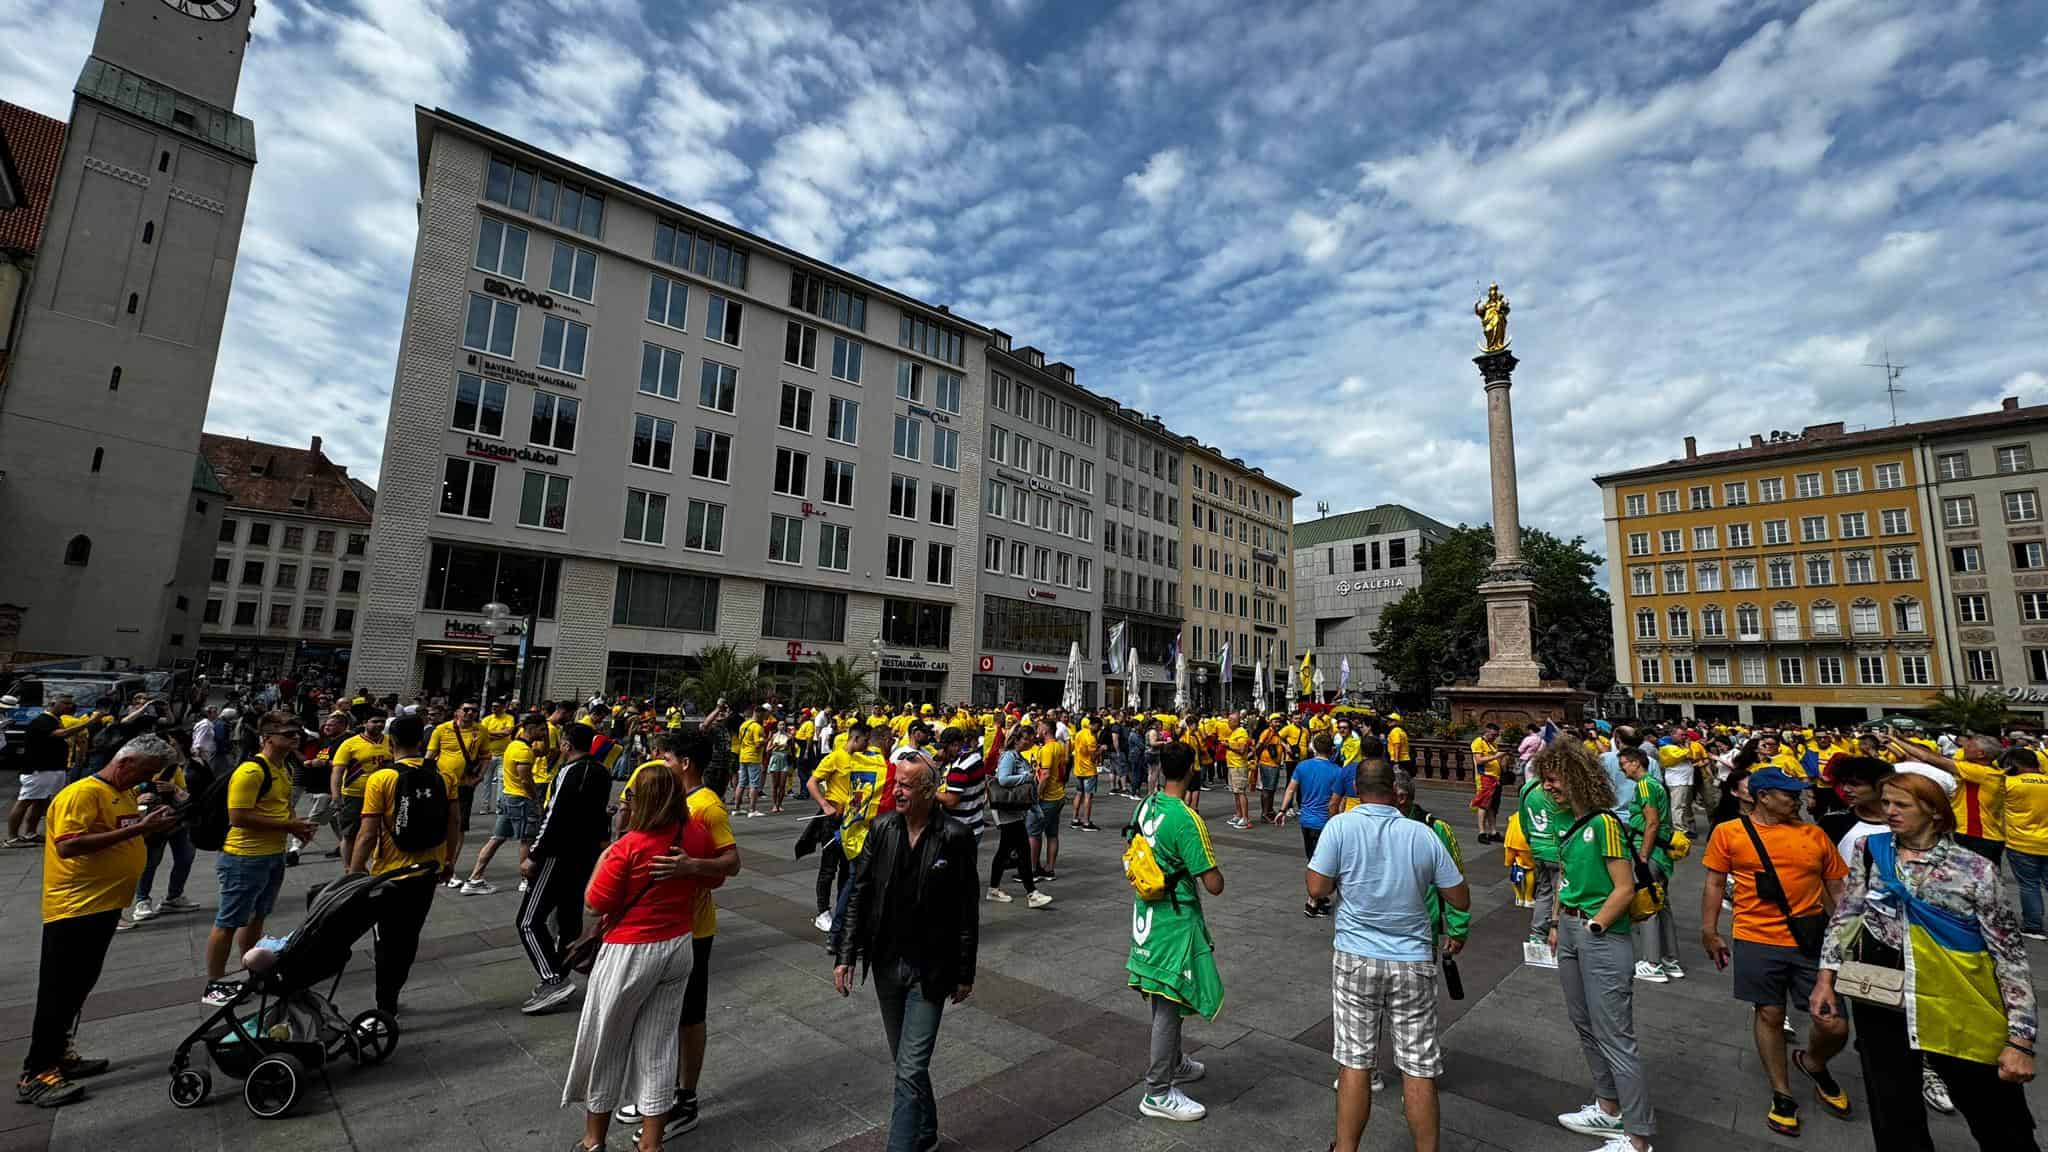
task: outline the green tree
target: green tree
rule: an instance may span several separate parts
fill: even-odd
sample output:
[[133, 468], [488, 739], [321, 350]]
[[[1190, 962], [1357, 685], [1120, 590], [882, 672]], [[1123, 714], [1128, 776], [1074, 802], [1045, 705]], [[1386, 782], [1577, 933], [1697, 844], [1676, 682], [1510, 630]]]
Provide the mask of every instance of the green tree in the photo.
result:
[[[1450, 537], [1431, 546], [1422, 556], [1423, 581], [1384, 610], [1373, 634], [1380, 669], [1397, 685], [1400, 696], [1418, 705], [1442, 685], [1476, 676], [1488, 653], [1485, 608], [1478, 589], [1494, 556], [1491, 526], [1460, 526]], [[1602, 558], [1587, 550], [1583, 537], [1565, 540], [1535, 528], [1522, 531], [1522, 555], [1535, 587], [1536, 654], [1546, 676], [1598, 694], [1613, 684], [1610, 600], [1594, 579]]]
[[685, 675], [664, 677], [658, 688], [664, 697], [686, 699], [701, 712], [709, 712], [721, 698], [734, 708], [745, 708], [756, 702], [759, 694], [759, 657], [743, 655], [729, 643], [708, 646], [697, 654], [695, 671]]
[[847, 710], [865, 704], [872, 695], [866, 673], [862, 672], [856, 662], [846, 657], [828, 658], [821, 654], [813, 656], [801, 669], [800, 700], [806, 706], [822, 707], [835, 711]]
[[1967, 687], [1960, 687], [1943, 692], [1927, 710], [1928, 721], [1937, 728], [1951, 728], [1983, 734], [1995, 734], [2001, 731], [2009, 718], [2009, 698], [1998, 690], [1977, 692]]

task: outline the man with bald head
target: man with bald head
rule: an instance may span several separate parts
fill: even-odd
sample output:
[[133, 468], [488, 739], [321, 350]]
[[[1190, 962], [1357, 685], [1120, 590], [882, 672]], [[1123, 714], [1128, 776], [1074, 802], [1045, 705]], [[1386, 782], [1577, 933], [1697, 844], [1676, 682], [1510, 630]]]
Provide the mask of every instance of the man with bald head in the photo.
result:
[[858, 971], [872, 970], [885, 1031], [895, 1064], [895, 1090], [887, 1148], [892, 1152], [922, 1152], [938, 1145], [937, 1110], [929, 1070], [945, 1000], [961, 1003], [970, 995], [975, 973], [979, 899], [975, 841], [968, 827], [934, 802], [940, 782], [932, 762], [921, 753], [897, 762], [892, 786], [896, 808], [873, 822], [851, 890], [838, 946], [834, 979], [839, 994], [849, 995]]

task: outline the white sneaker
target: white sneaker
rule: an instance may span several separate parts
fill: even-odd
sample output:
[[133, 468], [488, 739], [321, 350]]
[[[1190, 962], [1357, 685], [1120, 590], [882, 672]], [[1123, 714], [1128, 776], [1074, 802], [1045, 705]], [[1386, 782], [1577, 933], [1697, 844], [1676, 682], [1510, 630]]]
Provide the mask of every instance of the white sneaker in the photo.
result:
[[[1600, 1146], [1591, 1152], [1637, 1152], [1632, 1140], [1627, 1134], [1619, 1134], [1609, 1138]], [[1652, 1146], [1646, 1144], [1643, 1152], [1653, 1152]]]
[[1675, 960], [1668, 960], [1662, 963], [1662, 969], [1665, 975], [1673, 979], [1686, 979], [1686, 973], [1682, 966]]
[[1148, 1094], [1141, 1098], [1140, 1111], [1142, 1115], [1180, 1122], [1200, 1121], [1206, 1114], [1206, 1108], [1192, 1099], [1175, 1087], [1162, 1094], [1156, 1095]]
[[446, 883], [445, 887], [451, 890], [455, 890], [459, 889], [463, 886], [464, 880], [458, 876], [456, 877], [451, 877]]
[[1204, 1063], [1184, 1057], [1174, 1072], [1172, 1079], [1175, 1084], [1198, 1081], [1204, 1077], [1206, 1070]]
[[529, 881], [523, 878], [519, 883], [518, 888], [518, 892], [523, 894], [529, 891]]
[[1667, 983], [1669, 979], [1660, 964], [1655, 964], [1645, 961], [1637, 961], [1634, 968], [1634, 976], [1636, 980], [1654, 983]]
[[998, 888], [991, 888], [987, 890], [986, 899], [991, 902], [1008, 903], [1013, 902], [1013, 897]]
[[143, 898], [136, 901], [130, 913], [130, 917], [133, 921], [140, 922], [151, 918], [157, 914], [151, 900]]
[[1595, 1101], [1572, 1113], [1558, 1115], [1557, 1120], [1563, 1128], [1585, 1135], [1603, 1137], [1623, 1135], [1623, 1121], [1619, 1115], [1609, 1115]]
[[813, 922], [815, 928], [822, 932], [829, 932], [832, 925], [832, 913], [828, 910], [817, 915]]
[[494, 894], [497, 890], [496, 886], [485, 879], [471, 879], [465, 881], [460, 887], [460, 895], [485, 895]]
[[1370, 1090], [1375, 1093], [1384, 1090], [1386, 1082], [1384, 1076], [1379, 1070], [1375, 1069], [1371, 1074], [1370, 1079]]
[[1953, 1115], [1956, 1110], [1944, 1081], [1940, 1077], [1931, 1067], [1923, 1067], [1923, 1098], [1929, 1107], [1942, 1115]]
[[1038, 909], [1048, 906], [1053, 903], [1053, 897], [1043, 892], [1033, 892], [1027, 898], [1026, 903], [1029, 908]]

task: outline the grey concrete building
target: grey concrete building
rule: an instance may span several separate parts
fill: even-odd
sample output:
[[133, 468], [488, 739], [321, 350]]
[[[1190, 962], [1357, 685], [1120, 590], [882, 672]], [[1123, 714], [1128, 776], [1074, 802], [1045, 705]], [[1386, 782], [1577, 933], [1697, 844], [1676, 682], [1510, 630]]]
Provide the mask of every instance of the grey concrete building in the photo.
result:
[[307, 448], [272, 444], [208, 433], [201, 438], [204, 458], [229, 495], [207, 559], [207, 589], [198, 659], [200, 670], [222, 681], [265, 681], [313, 665], [345, 674], [367, 563], [372, 514], [345, 468], [326, 458], [317, 435]]
[[985, 489], [978, 519], [980, 565], [973, 703], [986, 707], [1012, 702], [1047, 705], [1060, 702], [1073, 645], [1080, 645], [1085, 704], [1095, 706], [1101, 699], [1103, 581], [1099, 580], [1095, 528], [1102, 513], [1097, 497], [1106, 409], [1103, 400], [1077, 385], [1071, 365], [1048, 361], [1036, 347], [1012, 347], [1008, 334], [993, 330], [987, 354], [989, 399], [983, 411]]
[[761, 656], [769, 686], [788, 694], [801, 663], [814, 655], [858, 658], [889, 698], [965, 698], [976, 630], [962, 612], [977, 604], [982, 436], [983, 364], [987, 329], [441, 110], [419, 110], [420, 223], [373, 520], [370, 569], [349, 678], [383, 691], [507, 689], [514, 658], [484, 632], [482, 610], [492, 602], [533, 620], [527, 685], [534, 696], [577, 697], [598, 689], [645, 694], [716, 642]]
[[2048, 546], [2041, 501], [2048, 468], [2048, 406], [2022, 407], [2016, 398], [2007, 398], [1999, 411], [1935, 422], [1915, 446], [1918, 475], [1927, 478], [1923, 519], [1937, 540], [1930, 551], [1936, 594], [1933, 598], [1935, 624], [1958, 682], [1977, 691], [2001, 691], [2012, 697], [2014, 710], [2039, 720], [2048, 714]]
[[1317, 666], [1324, 671], [1326, 691], [1335, 695], [1342, 687], [1341, 666], [1350, 661], [1349, 691], [1359, 696], [1394, 687], [1380, 672], [1371, 636], [1385, 607], [1422, 583], [1422, 554], [1453, 531], [1440, 522], [1400, 504], [1384, 504], [1294, 524], [1294, 641], [1297, 651], [1313, 649]]
[[1138, 657], [1138, 696], [1127, 700], [1124, 677], [1116, 676], [1108, 683], [1107, 702], [1163, 709], [1171, 706], [1174, 690], [1167, 656], [1183, 627], [1181, 466], [1184, 442], [1155, 416], [1112, 403], [1102, 449], [1104, 471], [1104, 632], [1122, 623]]
[[1269, 703], [1279, 703], [1287, 683], [1286, 668], [1296, 654], [1289, 631], [1292, 501], [1300, 493], [1251, 466], [1189, 436], [1182, 436], [1182, 496], [1189, 519], [1182, 550], [1188, 567], [1188, 594], [1184, 631], [1191, 699], [1200, 708], [1245, 706], [1254, 699], [1254, 671], [1263, 660], [1269, 679]]
[[211, 527], [221, 512], [198, 451], [255, 157], [253, 125], [232, 112], [253, 4], [243, 0], [185, 3], [108, 0], [80, 76], [38, 250], [0, 394], [0, 535], [8, 540], [8, 562], [0, 567], [0, 601], [14, 657], [100, 655], [142, 664], [165, 663], [196, 653]]

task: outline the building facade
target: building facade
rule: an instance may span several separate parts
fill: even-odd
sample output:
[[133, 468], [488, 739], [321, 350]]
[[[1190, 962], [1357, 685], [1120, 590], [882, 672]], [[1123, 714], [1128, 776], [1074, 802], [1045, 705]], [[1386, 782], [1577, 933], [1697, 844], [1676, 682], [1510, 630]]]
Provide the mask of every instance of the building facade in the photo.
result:
[[1101, 699], [1099, 623], [1104, 599], [1093, 544], [1101, 512], [1098, 494], [1105, 409], [1101, 400], [1076, 384], [1072, 366], [1047, 360], [1036, 347], [1012, 347], [1008, 334], [994, 331], [987, 352], [987, 401], [983, 413], [984, 490], [979, 524], [981, 557], [972, 702], [986, 708], [1011, 702], [1051, 706], [1062, 699], [1071, 655], [1078, 644], [1084, 701], [1092, 706]]
[[1943, 641], [1947, 615], [1936, 584], [1938, 553], [1929, 519], [1930, 489], [1915, 439], [1942, 421], [1849, 433], [1838, 423], [1809, 426], [1797, 435], [1753, 436], [1748, 447], [1702, 455], [1688, 437], [1684, 459], [1599, 477], [1606, 520], [1617, 679], [1656, 712], [1743, 723], [1843, 725], [1924, 708], [1956, 678]]
[[253, 125], [232, 112], [253, 3], [159, 4], [110, 0], [103, 9], [91, 55], [81, 72], [38, 248], [0, 392], [0, 532], [8, 541], [8, 562], [0, 567], [0, 595], [16, 657], [101, 656], [143, 664], [167, 664], [196, 654], [212, 519], [220, 514], [198, 452], [255, 156]]
[[[1106, 702], [1163, 710], [1173, 704], [1174, 686], [1168, 656], [1181, 635], [1183, 623], [1183, 540], [1182, 475], [1184, 442], [1156, 417], [1111, 402], [1103, 445], [1104, 490], [1103, 561], [1104, 645], [1111, 630], [1122, 624], [1126, 649], [1136, 653], [1138, 694], [1130, 696], [1128, 673], [1113, 674], [1106, 684]], [[1105, 671], [1110, 652], [1105, 646]]]
[[368, 563], [371, 514], [344, 468], [325, 457], [317, 435], [305, 449], [208, 434], [202, 436], [202, 453], [213, 472], [230, 494], [212, 544], [198, 660], [201, 671], [223, 680], [262, 682], [315, 665], [345, 675]]
[[511, 691], [521, 665], [483, 626], [488, 603], [534, 622], [525, 643], [524, 694], [572, 698], [597, 690], [650, 695], [692, 667], [702, 648], [721, 643], [760, 657], [768, 688], [789, 696], [802, 664], [817, 655], [856, 659], [890, 698], [965, 698], [975, 649], [982, 438], [960, 432], [983, 426], [985, 329], [442, 111], [419, 111], [420, 229], [374, 512], [368, 591], [357, 625], [352, 676], [379, 690]]
[[1349, 663], [1348, 691], [1363, 696], [1397, 687], [1381, 673], [1372, 637], [1384, 609], [1423, 581], [1422, 556], [1451, 533], [1450, 527], [1403, 505], [1387, 504], [1294, 524], [1293, 529], [1293, 641], [1296, 651], [1313, 650], [1317, 666], [1324, 671], [1326, 693], [1345, 691], [1342, 668]]
[[1288, 662], [1299, 653], [1292, 643], [1291, 605], [1292, 502], [1299, 492], [1266, 476], [1262, 470], [1183, 435], [1181, 497], [1189, 519], [1181, 550], [1187, 564], [1188, 599], [1184, 619], [1191, 699], [1199, 708], [1246, 707], [1254, 700], [1253, 677], [1258, 662], [1265, 664], [1269, 705], [1285, 699], [1290, 673]]

